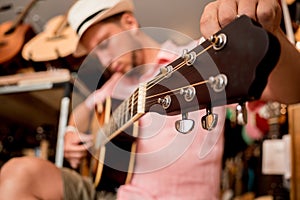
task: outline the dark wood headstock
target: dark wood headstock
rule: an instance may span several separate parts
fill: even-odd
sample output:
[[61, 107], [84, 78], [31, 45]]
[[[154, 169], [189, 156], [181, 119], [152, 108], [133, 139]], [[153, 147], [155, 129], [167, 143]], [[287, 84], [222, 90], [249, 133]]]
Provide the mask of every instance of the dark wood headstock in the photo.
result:
[[186, 118], [186, 113], [200, 109], [207, 108], [207, 115], [202, 119], [203, 127], [209, 130], [214, 126], [217, 116], [210, 112], [212, 107], [236, 103], [242, 104], [247, 101], [259, 99], [267, 83], [268, 77], [277, 62], [280, 52], [280, 45], [277, 39], [253, 21], [248, 16], [241, 16], [203, 43], [190, 51], [185, 52], [182, 56], [163, 68], [161, 73], [147, 83], [143, 83], [139, 87], [128, 99], [124, 101], [114, 111], [112, 115], [115, 116], [106, 125], [105, 134], [109, 139], [113, 138], [135, 121], [148, 112], [157, 112], [161, 114], [172, 115], [183, 114], [183, 118]]
[[[246, 16], [241, 16], [224, 28], [215, 34], [216, 35], [190, 51], [184, 56], [179, 58], [165, 68], [174, 68], [170, 73], [161, 73], [155, 78], [163, 77], [154, 83], [156, 84], [147, 83], [146, 90], [145, 112], [153, 111], [163, 114], [173, 115], [197, 110], [205, 108], [259, 99], [267, 83], [268, 77], [278, 60], [280, 52], [280, 46], [278, 40], [272, 35], [265, 30], [258, 24]], [[220, 91], [215, 91], [207, 81], [212, 77], [216, 77], [221, 74], [225, 75], [227, 79], [227, 83], [224, 89]], [[194, 89], [186, 90], [189, 86], [193, 86]], [[194, 90], [195, 94], [194, 98], [190, 98]], [[187, 92], [187, 96], [183, 95], [183, 91]], [[184, 88], [181, 92], [179, 88]], [[154, 106], [156, 105], [165, 105], [163, 106]]]

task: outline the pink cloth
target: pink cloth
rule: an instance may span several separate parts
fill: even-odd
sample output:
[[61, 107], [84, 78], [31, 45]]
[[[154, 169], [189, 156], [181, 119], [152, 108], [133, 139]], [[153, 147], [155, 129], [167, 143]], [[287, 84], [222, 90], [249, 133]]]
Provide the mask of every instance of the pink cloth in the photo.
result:
[[[202, 129], [200, 120], [206, 111], [197, 111], [189, 113], [189, 117], [195, 121], [195, 126], [192, 132], [184, 135], [175, 130], [175, 121], [181, 119], [181, 116], [166, 116], [155, 113], [147, 113], [139, 121], [140, 126], [135, 168], [131, 183], [126, 185], [121, 186], [118, 190], [118, 199], [125, 200], [150, 200], [159, 199], [163, 200], [202, 199], [208, 200], [219, 199], [219, 194], [221, 170], [221, 164], [223, 149], [223, 126], [225, 115], [225, 107], [220, 107], [212, 110], [219, 115], [219, 120], [217, 128], [210, 132]], [[154, 76], [157, 72], [160, 64], [165, 64], [179, 56], [173, 52], [162, 51], [158, 57], [157, 64], [153, 66], [155, 70], [141, 78], [141, 80], [147, 79]], [[137, 85], [125, 78], [121, 81], [121, 87], [115, 86], [113, 96], [122, 97], [128, 97]], [[168, 42], [162, 47], [165, 49], [178, 49], [174, 44]], [[127, 87], [127, 91], [123, 90]], [[111, 91], [110, 89], [105, 91]]]

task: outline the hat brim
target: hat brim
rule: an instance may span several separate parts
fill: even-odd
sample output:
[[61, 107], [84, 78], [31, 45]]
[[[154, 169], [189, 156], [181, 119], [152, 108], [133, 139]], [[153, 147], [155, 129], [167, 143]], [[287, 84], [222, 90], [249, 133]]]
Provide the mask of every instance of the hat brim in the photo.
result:
[[84, 23], [78, 32], [79, 38], [75, 52], [73, 54], [74, 57], [80, 57], [88, 54], [90, 52], [87, 52], [87, 51], [81, 43], [81, 39], [87, 29], [93, 25], [107, 18], [122, 12], [127, 12], [125, 11], [132, 12], [133, 12], [134, 8], [133, 4], [129, 1], [121, 1], [113, 7], [108, 9], [101, 12], [97, 15], [88, 21]]

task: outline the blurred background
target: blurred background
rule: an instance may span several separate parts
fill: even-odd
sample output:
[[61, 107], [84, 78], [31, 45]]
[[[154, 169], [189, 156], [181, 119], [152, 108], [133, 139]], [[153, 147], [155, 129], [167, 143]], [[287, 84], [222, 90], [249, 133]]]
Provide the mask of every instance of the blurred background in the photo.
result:
[[[202, 12], [204, 5], [210, 0], [184, 0], [186, 1], [178, 0], [134, 0], [136, 7], [136, 15], [140, 21], [142, 26], [154, 26], [168, 28], [180, 31], [194, 38], [199, 37], [199, 18]], [[25, 22], [31, 24], [36, 32], [42, 31], [44, 26], [48, 20], [58, 15], [65, 14], [74, 2], [74, 0], [38, 0], [30, 10], [25, 18]], [[12, 20], [16, 17], [31, 0], [0, 0], [0, 23]]]
[[[61, 56], [54, 59], [35, 60], [34, 57], [21, 57], [21, 46], [17, 55], [7, 63], [0, 59], [0, 168], [9, 158], [26, 155], [41, 157], [55, 162], [58, 150], [59, 128], [62, 117], [66, 116], [71, 108], [67, 108], [64, 116], [62, 114], [62, 99], [71, 94], [74, 79], [77, 75], [77, 71], [82, 63], [86, 65], [92, 64], [97, 65], [97, 59], [83, 62], [83, 58], [75, 58], [71, 55]], [[263, 122], [265, 128], [260, 130], [262, 138], [253, 138], [243, 135], [245, 127], [236, 125], [231, 118], [236, 115], [235, 110], [228, 109], [228, 114], [225, 125], [225, 142], [223, 164], [222, 182], [221, 187], [224, 199], [253, 199], [254, 194], [259, 195], [270, 195], [277, 199], [289, 199], [290, 194], [293, 199], [300, 199], [300, 164], [299, 159], [288, 160], [288, 154], [286, 162], [292, 162], [294, 177], [294, 182], [290, 183], [291, 179], [290, 168], [285, 173], [267, 176], [261, 173], [262, 143], [268, 134], [271, 126], [267, 119], [259, 117], [260, 110], [275, 106], [278, 112], [276, 125], [279, 138], [290, 134], [294, 141], [300, 141], [299, 133], [300, 106], [288, 106], [272, 102], [262, 102], [262, 106], [253, 113], [256, 125]], [[165, 32], [161, 39], [178, 39], [173, 33], [177, 31], [193, 39], [197, 39], [201, 37], [199, 29], [199, 20], [205, 5], [212, 0], [133, 0], [136, 8], [136, 15], [142, 27], [156, 27], [174, 30]], [[34, 2], [21, 22], [30, 26], [31, 32], [23, 43], [27, 43], [30, 39], [41, 35], [51, 19], [66, 14], [75, 0], [0, 0], [0, 37], [7, 28], [1, 28], [8, 22], [15, 22], [30, 3]], [[289, 21], [282, 21], [282, 27], [285, 32], [288, 26], [291, 31], [290, 37], [300, 50], [300, 0], [281, 0], [287, 4]], [[292, 143], [291, 152], [295, 159], [300, 156], [300, 146]], [[38, 53], [50, 54], [53, 49], [47, 49], [43, 43]], [[83, 88], [80, 88], [74, 93], [84, 99]], [[22, 79], [26, 79], [21, 89], [18, 85]], [[5, 47], [6, 43], [0, 40], [0, 47]], [[0, 52], [0, 58], [8, 52], [9, 51]], [[13, 40], [14, 45], [21, 41]], [[28, 84], [34, 79], [33, 85]], [[42, 81], [37, 84], [36, 79]]]

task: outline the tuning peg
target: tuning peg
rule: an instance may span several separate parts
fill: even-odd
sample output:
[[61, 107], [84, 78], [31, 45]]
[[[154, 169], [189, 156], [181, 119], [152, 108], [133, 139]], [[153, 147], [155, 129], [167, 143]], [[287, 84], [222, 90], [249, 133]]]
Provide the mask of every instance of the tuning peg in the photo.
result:
[[182, 116], [182, 120], [177, 120], [175, 123], [175, 127], [177, 131], [183, 134], [186, 134], [190, 132], [194, 127], [194, 120], [190, 119], [188, 119], [188, 113], [183, 113]]
[[242, 125], [248, 124], [247, 123], [247, 111], [244, 101], [243, 103], [239, 103], [236, 108], [236, 118], [237, 124]]
[[215, 128], [216, 125], [218, 120], [218, 115], [211, 112], [211, 109], [207, 109], [206, 111], [206, 115], [201, 118], [202, 125], [203, 129], [209, 130], [210, 131], [214, 128]]
[[220, 50], [226, 45], [227, 41], [227, 36], [223, 33], [221, 33], [217, 35], [212, 35], [209, 39], [210, 42], [212, 43], [213, 47], [216, 51]]
[[167, 78], [169, 78], [171, 75], [173, 71], [174, 70], [172, 65], [166, 65], [168, 66], [164, 66], [160, 68], [160, 71], [162, 75], [163, 75]]
[[169, 108], [169, 107], [171, 104], [171, 97], [168, 95], [167, 95], [163, 98], [158, 98], [157, 102], [162, 105], [163, 108], [165, 109]]
[[228, 80], [226, 75], [224, 74], [220, 74], [214, 77], [213, 76], [209, 77], [208, 82], [215, 92], [220, 92], [224, 90], [228, 83]]
[[196, 94], [196, 91], [194, 87], [191, 86], [187, 88], [181, 88], [180, 91], [180, 95], [183, 95], [185, 100], [188, 102], [192, 101], [194, 98]]
[[196, 53], [194, 51], [190, 52], [189, 53], [187, 49], [184, 49], [181, 57], [184, 59], [188, 67], [189, 66], [193, 65], [193, 64], [195, 61], [197, 57]]

